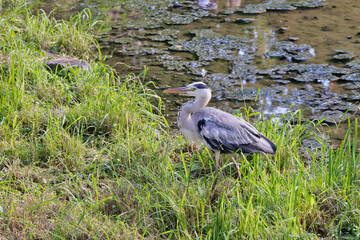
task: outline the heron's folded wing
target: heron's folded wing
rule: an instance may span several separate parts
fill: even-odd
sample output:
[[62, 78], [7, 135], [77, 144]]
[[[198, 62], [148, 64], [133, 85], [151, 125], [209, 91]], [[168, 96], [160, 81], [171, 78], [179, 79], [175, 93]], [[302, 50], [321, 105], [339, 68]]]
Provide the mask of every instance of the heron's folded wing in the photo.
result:
[[200, 134], [212, 149], [227, 153], [230, 152], [235, 152], [245, 145], [250, 145], [256, 143], [261, 139], [261, 135], [255, 128], [245, 121], [230, 114], [220, 117], [216, 117], [216, 115], [212, 113], [211, 117], [207, 117], [203, 118], [198, 121], [198, 129]]

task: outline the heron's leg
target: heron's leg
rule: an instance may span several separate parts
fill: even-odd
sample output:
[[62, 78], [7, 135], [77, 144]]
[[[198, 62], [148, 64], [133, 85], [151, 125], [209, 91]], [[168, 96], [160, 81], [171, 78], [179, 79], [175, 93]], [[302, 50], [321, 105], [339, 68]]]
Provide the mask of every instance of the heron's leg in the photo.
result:
[[241, 179], [240, 170], [239, 166], [238, 165], [238, 164], [235, 159], [231, 156], [231, 158], [238, 172], [238, 178]]
[[215, 153], [216, 167], [216, 172], [218, 172], [219, 168], [219, 163], [220, 151], [216, 151]]
[[220, 151], [216, 151], [215, 154], [216, 168], [215, 172], [216, 178], [213, 183], [211, 191], [212, 193], [216, 185], [218, 179], [219, 167], [219, 163]]

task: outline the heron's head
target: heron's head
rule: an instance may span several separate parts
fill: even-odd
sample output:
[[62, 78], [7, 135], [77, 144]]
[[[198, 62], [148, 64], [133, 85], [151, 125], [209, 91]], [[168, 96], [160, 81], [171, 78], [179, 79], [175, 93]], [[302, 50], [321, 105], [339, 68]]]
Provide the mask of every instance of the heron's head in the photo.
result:
[[171, 89], [168, 89], [162, 92], [166, 93], [178, 93], [190, 96], [193, 96], [198, 97], [211, 95], [211, 89], [205, 84], [201, 82], [194, 82], [196, 83], [192, 83], [184, 87], [175, 88]]

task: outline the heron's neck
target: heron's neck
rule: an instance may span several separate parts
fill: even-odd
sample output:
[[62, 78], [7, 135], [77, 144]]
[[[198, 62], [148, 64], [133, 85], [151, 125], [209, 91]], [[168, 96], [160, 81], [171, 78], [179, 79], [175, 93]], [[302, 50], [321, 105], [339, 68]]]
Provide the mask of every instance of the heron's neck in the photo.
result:
[[207, 105], [211, 98], [211, 93], [209, 92], [208, 94], [200, 96], [195, 96], [197, 97], [193, 100], [187, 102], [182, 105], [178, 114], [178, 123], [179, 125], [183, 125], [184, 122], [190, 119], [192, 113], [194, 113], [201, 110], [202, 109]]

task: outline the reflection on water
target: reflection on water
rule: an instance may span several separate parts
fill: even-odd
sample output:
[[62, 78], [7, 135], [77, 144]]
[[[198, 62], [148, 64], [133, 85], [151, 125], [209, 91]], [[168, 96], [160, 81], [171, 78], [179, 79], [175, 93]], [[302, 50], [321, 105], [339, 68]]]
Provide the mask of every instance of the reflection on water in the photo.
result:
[[[204, 81], [213, 89], [214, 97], [210, 105], [232, 112], [244, 106], [250, 106], [266, 115], [283, 114], [291, 109], [302, 109], [306, 117], [313, 118], [322, 117], [321, 112], [331, 110], [343, 112], [350, 108], [356, 109], [360, 96], [360, 87], [352, 83], [360, 81], [354, 74], [359, 73], [356, 65], [346, 65], [349, 61], [356, 62], [360, 55], [360, 18], [356, 17], [360, 11], [360, 7], [356, 0], [343, 1], [339, 0], [328, 1], [328, 5], [319, 8], [301, 7], [292, 11], [264, 11], [263, 4], [259, 9], [254, 8], [257, 4], [276, 3], [271, 9], [279, 8], [288, 9], [295, 8], [291, 4], [305, 2], [300, 0], [293, 1], [279, 0], [270, 1], [256, 0], [198, 0], [194, 2], [148, 0], [139, 2], [134, 0], [117, 3], [110, 1], [97, 2], [90, 6], [80, 1], [44, 1], [41, 6], [49, 12], [55, 7], [55, 16], [59, 18], [68, 16], [68, 11], [78, 11], [82, 8], [89, 7], [97, 14], [101, 13], [108, 16], [112, 26], [109, 36], [100, 40], [103, 54], [113, 56], [107, 61], [120, 73], [125, 75], [131, 72], [140, 73], [146, 64], [148, 80], [154, 81], [158, 87], [158, 93], [167, 101], [166, 108], [169, 119], [175, 118], [178, 107], [185, 99], [162, 95], [161, 90], [170, 87], [182, 86], [194, 81]], [[336, 61], [333, 57], [335, 51], [343, 49], [351, 52], [355, 56], [352, 60]], [[262, 13], [256, 14], [247, 14], [243, 10]], [[348, 82], [344, 79], [355, 79]], [[200, 49], [193, 45], [201, 45]], [[354, 110], [349, 114], [355, 114]]]
[[217, 1], [211, 0], [198, 0], [197, 2], [200, 7], [204, 8], [217, 9]]
[[240, 8], [241, 6], [241, 2], [243, 1], [239, 0], [227, 0], [226, 3], [226, 7], [229, 8]]
[[263, 114], [273, 114], [278, 115], [285, 114], [291, 110], [288, 108], [280, 107], [270, 108], [266, 107], [262, 110]]
[[[200, 7], [205, 8], [209, 8], [214, 10], [221, 10], [221, 9], [224, 5], [226, 8], [227, 9], [236, 8], [240, 8], [242, 3], [242, 0], [227, 0], [223, 1], [211, 0], [198, 0], [197, 3]], [[219, 8], [220, 5], [220, 9]]]

